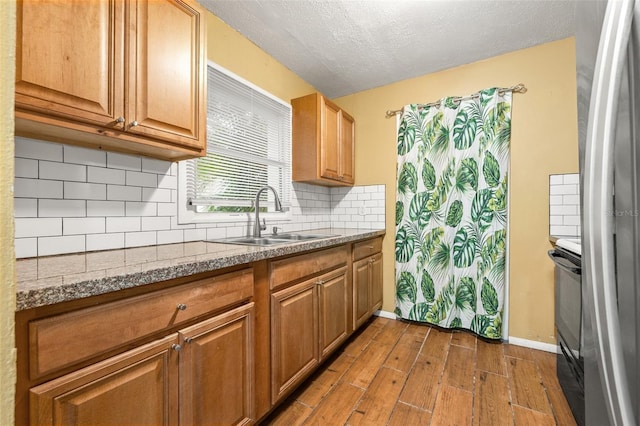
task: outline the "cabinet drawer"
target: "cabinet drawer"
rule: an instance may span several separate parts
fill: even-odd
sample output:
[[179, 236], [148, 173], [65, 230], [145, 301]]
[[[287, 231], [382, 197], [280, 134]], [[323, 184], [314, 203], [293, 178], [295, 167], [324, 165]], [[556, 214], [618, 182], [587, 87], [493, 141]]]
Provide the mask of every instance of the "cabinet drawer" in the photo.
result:
[[376, 253], [381, 252], [382, 248], [382, 243], [383, 237], [376, 237], [378, 238], [369, 239], [364, 241], [358, 242], [353, 244], [353, 260], [355, 261]]
[[270, 263], [270, 281], [271, 289], [275, 289], [287, 283], [300, 280], [317, 273], [340, 266], [346, 265], [347, 257], [347, 246], [344, 245], [332, 248], [275, 261]]
[[33, 380], [57, 370], [91, 358], [105, 352], [150, 335], [186, 322], [199, 316], [236, 304], [253, 296], [253, 268], [247, 268], [242, 270], [199, 280], [186, 284], [51, 317], [31, 322], [29, 326], [30, 375]]

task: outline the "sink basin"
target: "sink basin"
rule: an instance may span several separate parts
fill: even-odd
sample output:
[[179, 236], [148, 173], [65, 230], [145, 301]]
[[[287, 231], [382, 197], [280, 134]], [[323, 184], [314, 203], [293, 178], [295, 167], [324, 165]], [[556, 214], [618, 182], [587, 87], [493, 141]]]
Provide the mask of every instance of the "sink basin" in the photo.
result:
[[211, 242], [244, 245], [261, 246], [265, 246], [278, 245], [296, 242], [306, 241], [332, 237], [334, 235], [314, 234], [279, 234], [275, 235], [265, 236], [259, 238], [253, 237], [234, 237], [207, 241]]
[[285, 240], [294, 241], [301, 241], [319, 239], [332, 237], [332, 235], [312, 234], [276, 234], [278, 235], [273, 235], [266, 237], [272, 239]]

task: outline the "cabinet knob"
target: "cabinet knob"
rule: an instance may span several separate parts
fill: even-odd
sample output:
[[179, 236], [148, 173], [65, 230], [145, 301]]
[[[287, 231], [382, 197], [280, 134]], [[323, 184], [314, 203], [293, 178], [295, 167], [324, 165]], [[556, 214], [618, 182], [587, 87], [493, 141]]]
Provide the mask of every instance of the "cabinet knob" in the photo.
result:
[[375, 246], [371, 245], [367, 247], [370, 249], [368, 250], [372, 250], [375, 248], [373, 247]]
[[115, 122], [119, 124], [122, 123], [126, 122], [125, 121], [124, 117], [120, 116], [116, 118]]
[[133, 127], [138, 126], [139, 123], [138, 122], [134, 120], [134, 121], [130, 123], [130, 127]]
[[324, 283], [324, 281], [320, 280], [319, 280], [315, 283], [318, 285], [323, 285]]
[[172, 344], [171, 348], [176, 351], [180, 351], [182, 349], [181, 345], [177, 344]]
[[181, 303], [176, 306], [177, 309], [183, 311], [187, 309], [187, 308], [186, 304], [183, 304]]
[[188, 337], [184, 339], [184, 342], [188, 344], [190, 344], [193, 340], [193, 338], [192, 337]]

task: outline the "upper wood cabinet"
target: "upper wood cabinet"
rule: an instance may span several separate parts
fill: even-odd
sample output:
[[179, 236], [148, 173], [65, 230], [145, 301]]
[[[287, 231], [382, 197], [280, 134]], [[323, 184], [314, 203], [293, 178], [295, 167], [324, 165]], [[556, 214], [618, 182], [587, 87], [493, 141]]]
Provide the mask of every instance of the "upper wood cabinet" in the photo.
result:
[[206, 144], [205, 134], [206, 124], [206, 31], [204, 11], [194, 0], [123, 1], [119, 0], [34, 1], [19, 1], [17, 12], [16, 85], [16, 134], [31, 137], [174, 160], [204, 155]]
[[354, 134], [355, 124], [354, 119], [350, 115], [319, 93], [314, 93], [291, 101], [293, 112], [292, 152], [293, 156], [293, 180], [301, 182], [330, 186], [349, 186], [354, 184]]

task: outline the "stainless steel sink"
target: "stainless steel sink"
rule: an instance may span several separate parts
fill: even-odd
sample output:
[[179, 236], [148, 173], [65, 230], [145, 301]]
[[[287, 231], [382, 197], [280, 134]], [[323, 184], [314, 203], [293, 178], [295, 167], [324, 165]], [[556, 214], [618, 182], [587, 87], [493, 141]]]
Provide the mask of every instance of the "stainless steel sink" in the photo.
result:
[[232, 237], [223, 239], [209, 240], [207, 242], [257, 246], [266, 246], [279, 245], [296, 242], [300, 242], [333, 237], [335, 235], [315, 234], [289, 234], [280, 234], [258, 237]]

